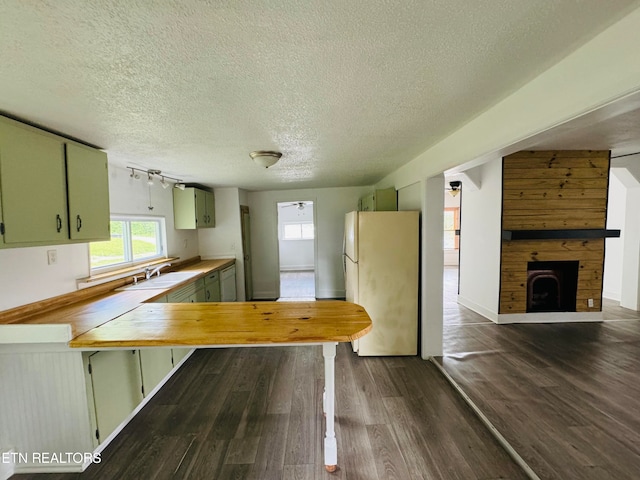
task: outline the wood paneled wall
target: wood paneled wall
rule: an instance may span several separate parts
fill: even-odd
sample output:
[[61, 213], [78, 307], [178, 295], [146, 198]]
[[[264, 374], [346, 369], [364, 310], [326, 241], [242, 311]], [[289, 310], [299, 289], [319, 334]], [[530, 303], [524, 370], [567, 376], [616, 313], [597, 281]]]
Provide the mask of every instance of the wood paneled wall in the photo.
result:
[[[606, 224], [606, 212], [610, 156], [609, 151], [523, 151], [503, 158], [503, 197], [502, 230], [513, 230], [605, 229]], [[536, 261], [579, 260], [579, 267], [576, 312], [601, 311], [602, 279], [604, 264], [604, 239], [583, 240], [515, 240], [502, 242], [501, 259], [500, 314], [526, 313], [527, 262]], [[589, 308], [588, 301], [592, 297], [595, 306]]]

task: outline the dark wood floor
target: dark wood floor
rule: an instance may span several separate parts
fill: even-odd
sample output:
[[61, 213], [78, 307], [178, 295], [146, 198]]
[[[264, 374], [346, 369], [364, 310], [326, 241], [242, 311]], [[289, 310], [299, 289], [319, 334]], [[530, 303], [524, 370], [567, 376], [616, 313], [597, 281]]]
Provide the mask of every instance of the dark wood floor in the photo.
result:
[[415, 357], [357, 358], [346, 344], [340, 344], [336, 361], [338, 472], [329, 475], [323, 468], [322, 445], [323, 417], [321, 411], [323, 364], [320, 347], [242, 348], [198, 351], [103, 453], [103, 463], [91, 466], [82, 474], [48, 475], [19, 475], [13, 479], [170, 479], [338, 479], [361, 480], [390, 479], [526, 479], [519, 467], [511, 460], [432, 364]]
[[458, 318], [444, 325], [445, 355], [441, 360], [443, 367], [541, 479], [619, 480], [640, 478], [640, 318], [637, 312], [624, 309], [609, 301], [604, 304], [605, 323], [585, 323], [520, 325], [496, 325], [479, 319], [477, 314], [458, 306]]

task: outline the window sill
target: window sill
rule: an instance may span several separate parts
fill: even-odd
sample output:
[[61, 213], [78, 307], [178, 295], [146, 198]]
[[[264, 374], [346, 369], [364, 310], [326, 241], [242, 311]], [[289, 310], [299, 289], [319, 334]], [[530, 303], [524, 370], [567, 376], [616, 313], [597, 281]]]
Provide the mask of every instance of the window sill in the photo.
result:
[[76, 282], [78, 288], [84, 288], [106, 282], [123, 278], [132, 275], [143, 272], [146, 267], [148, 267], [174, 261], [179, 259], [179, 257], [169, 257], [152, 260], [124, 268], [110, 271], [79, 279]]

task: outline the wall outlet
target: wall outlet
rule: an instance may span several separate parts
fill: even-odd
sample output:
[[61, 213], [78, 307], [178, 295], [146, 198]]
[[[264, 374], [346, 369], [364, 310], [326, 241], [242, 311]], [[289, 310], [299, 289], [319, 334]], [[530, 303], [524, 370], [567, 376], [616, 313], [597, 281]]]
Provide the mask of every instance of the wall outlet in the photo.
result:
[[594, 300], [593, 298], [589, 298], [588, 301], [588, 307], [592, 308], [593, 306], [594, 308]]
[[48, 264], [51, 265], [56, 264], [57, 262], [57, 250], [47, 250], [47, 254]]

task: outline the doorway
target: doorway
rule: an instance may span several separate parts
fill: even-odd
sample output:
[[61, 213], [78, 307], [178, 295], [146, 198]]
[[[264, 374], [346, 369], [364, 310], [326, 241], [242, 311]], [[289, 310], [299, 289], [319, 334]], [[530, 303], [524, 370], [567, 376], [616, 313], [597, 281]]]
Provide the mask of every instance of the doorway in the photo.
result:
[[251, 249], [250, 220], [250, 216], [249, 207], [241, 204], [240, 208], [241, 218], [241, 226], [242, 246], [244, 270], [245, 292], [245, 300], [249, 301], [253, 299], [252, 272]]
[[280, 280], [280, 300], [315, 300], [315, 226], [314, 201], [281, 202], [277, 203], [278, 216], [279, 270]]
[[457, 303], [457, 297], [460, 292], [460, 230], [462, 185], [461, 181], [453, 180], [455, 181], [445, 181], [444, 204], [444, 226], [443, 247], [444, 247], [443, 306], [444, 320], [445, 324], [456, 322], [460, 312]]

